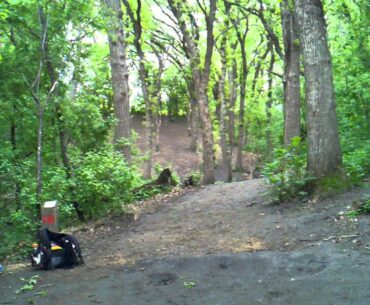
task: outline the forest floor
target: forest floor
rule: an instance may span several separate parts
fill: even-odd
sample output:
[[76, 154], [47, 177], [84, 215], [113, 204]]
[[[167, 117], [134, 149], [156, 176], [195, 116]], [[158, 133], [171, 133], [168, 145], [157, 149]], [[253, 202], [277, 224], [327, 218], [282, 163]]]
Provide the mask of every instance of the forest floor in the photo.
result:
[[[370, 194], [370, 189], [356, 188], [316, 203], [299, 201], [276, 205], [269, 204], [266, 195], [266, 186], [262, 178], [230, 183], [221, 183], [204, 187], [180, 189], [138, 204], [134, 209], [134, 217], [117, 216], [93, 223], [72, 231], [80, 240], [87, 265], [71, 269], [59, 269], [52, 271], [37, 271], [28, 266], [19, 268], [5, 266], [6, 272], [0, 276], [0, 304], [75, 305], [101, 304], [112, 305], [252, 305], [256, 304], [269, 305], [370, 305], [370, 216], [362, 216], [352, 220], [343, 215], [345, 211], [363, 197]], [[30, 292], [14, 293], [24, 285], [20, 278], [28, 279], [35, 275], [40, 275], [35, 286]]]

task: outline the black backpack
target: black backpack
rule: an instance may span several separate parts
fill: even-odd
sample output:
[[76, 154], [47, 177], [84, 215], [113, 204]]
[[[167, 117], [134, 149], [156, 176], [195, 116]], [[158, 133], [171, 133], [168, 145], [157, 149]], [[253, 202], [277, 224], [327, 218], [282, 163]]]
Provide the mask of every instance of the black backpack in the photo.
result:
[[51, 270], [55, 268], [66, 267], [73, 267], [79, 265], [83, 265], [84, 263], [80, 246], [78, 240], [72, 235], [61, 233], [52, 232], [45, 228], [38, 231], [38, 235], [39, 243], [37, 247], [32, 250], [31, 257], [31, 261], [32, 265], [44, 270]]

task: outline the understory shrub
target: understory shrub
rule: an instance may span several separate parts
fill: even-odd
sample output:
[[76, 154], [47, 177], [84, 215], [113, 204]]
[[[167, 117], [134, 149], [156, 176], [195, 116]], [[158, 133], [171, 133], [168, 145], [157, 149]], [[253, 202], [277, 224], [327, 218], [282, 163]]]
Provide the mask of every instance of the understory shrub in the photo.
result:
[[349, 152], [343, 152], [343, 161], [346, 172], [351, 182], [355, 184], [359, 184], [369, 175], [370, 171], [370, 164], [369, 160], [370, 152], [370, 141], [365, 141], [364, 145], [359, 145], [353, 150]]
[[74, 175], [72, 179], [72, 185], [75, 190], [76, 201], [80, 204], [81, 208], [88, 218], [97, 218], [113, 210], [122, 209], [124, 204], [130, 202], [130, 189], [137, 183], [138, 177], [134, 171], [125, 161], [120, 153], [113, 152], [109, 149], [105, 149], [98, 152], [90, 152], [74, 161], [75, 166]]
[[30, 246], [34, 238], [36, 230], [38, 223], [33, 222], [24, 212], [20, 211], [16, 211], [11, 213], [6, 217], [1, 217], [0, 220], [0, 262], [6, 258], [17, 259], [25, 257], [30, 252]]
[[304, 190], [308, 183], [313, 181], [313, 178], [309, 176], [306, 170], [306, 149], [304, 144], [299, 137], [293, 138], [290, 145], [286, 147], [278, 148], [274, 150], [274, 157], [272, 162], [266, 164], [262, 172], [263, 176], [267, 179], [270, 185], [270, 193], [273, 201], [281, 201], [298, 196], [307, 195]]
[[370, 214], [370, 196], [367, 196], [363, 198], [358, 202], [357, 203], [355, 209], [352, 209], [347, 212], [347, 216], [351, 218], [358, 216], [362, 214]]

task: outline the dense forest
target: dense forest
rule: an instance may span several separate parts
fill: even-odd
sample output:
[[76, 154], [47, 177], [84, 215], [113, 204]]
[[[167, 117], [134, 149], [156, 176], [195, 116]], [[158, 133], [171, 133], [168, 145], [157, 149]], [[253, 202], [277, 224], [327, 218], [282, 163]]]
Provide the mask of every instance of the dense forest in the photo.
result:
[[[365, 0], [187, 0], [3, 0], [0, 4], [0, 233], [1, 239], [0, 258], [32, 239], [32, 232], [38, 226], [41, 204], [48, 200], [59, 200], [61, 221], [97, 219], [113, 211], [125, 210], [125, 206], [145, 193], [136, 194], [132, 191], [155, 177], [153, 153], [161, 150], [160, 129], [165, 120], [181, 118], [186, 120], [191, 141], [188, 149], [197, 153], [201, 162], [192, 175], [201, 177], [203, 185], [215, 183], [215, 167], [223, 167], [228, 181], [232, 181], [235, 171], [243, 172], [243, 154], [252, 153], [258, 157], [258, 169], [274, 187], [273, 194], [277, 200], [282, 200], [320, 188], [324, 191], [360, 184], [369, 175], [370, 137], [370, 3]], [[141, 117], [145, 124], [145, 132], [139, 140], [132, 127], [132, 115]], [[145, 149], [138, 150], [137, 140], [145, 144]]]

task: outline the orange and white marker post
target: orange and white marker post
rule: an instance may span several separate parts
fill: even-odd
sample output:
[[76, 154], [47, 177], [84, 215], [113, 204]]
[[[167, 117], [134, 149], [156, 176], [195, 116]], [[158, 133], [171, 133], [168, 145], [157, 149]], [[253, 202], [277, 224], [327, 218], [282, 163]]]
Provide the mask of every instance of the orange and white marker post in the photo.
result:
[[54, 232], [58, 232], [58, 212], [57, 207], [58, 203], [55, 199], [55, 201], [48, 201], [43, 204], [41, 214], [42, 216], [42, 227]]

